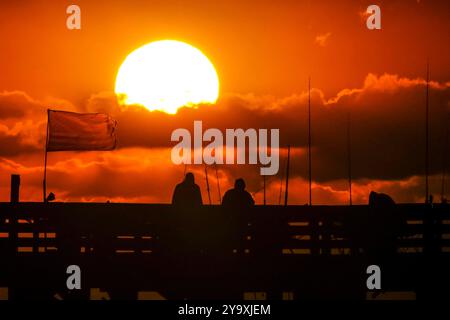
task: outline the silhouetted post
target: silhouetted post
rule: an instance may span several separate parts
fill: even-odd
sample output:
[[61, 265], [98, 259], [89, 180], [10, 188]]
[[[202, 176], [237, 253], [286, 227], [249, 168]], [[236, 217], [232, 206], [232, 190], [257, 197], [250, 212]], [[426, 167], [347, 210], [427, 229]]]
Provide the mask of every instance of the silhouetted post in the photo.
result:
[[19, 199], [20, 183], [20, 175], [14, 174], [12, 174], [11, 177], [11, 189], [10, 202], [13, 203], [19, 203]]
[[429, 190], [428, 186], [429, 164], [429, 61], [427, 58], [426, 86], [426, 106], [425, 127], [425, 203], [428, 204], [429, 202]]
[[309, 76], [308, 81], [308, 165], [309, 185], [309, 204], [311, 207], [312, 203], [312, 184], [311, 153], [311, 81]]
[[20, 175], [12, 174], [11, 177], [11, 190], [10, 201], [12, 205], [12, 209], [10, 214], [8, 218], [9, 218], [10, 230], [9, 235], [10, 239], [9, 244], [10, 244], [8, 252], [13, 257], [15, 256], [17, 248], [18, 234], [18, 230], [17, 207], [13, 204], [18, 204], [19, 202], [20, 179]]
[[283, 205], [287, 206], [288, 202], [288, 192], [289, 176], [290, 158], [290, 145], [288, 145], [288, 154], [287, 159], [286, 176], [285, 194], [285, 204]]

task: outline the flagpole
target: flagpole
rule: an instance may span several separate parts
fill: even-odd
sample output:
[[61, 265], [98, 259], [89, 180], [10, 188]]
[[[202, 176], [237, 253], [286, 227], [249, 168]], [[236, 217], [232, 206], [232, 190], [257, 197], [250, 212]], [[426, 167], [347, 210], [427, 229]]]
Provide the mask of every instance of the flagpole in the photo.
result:
[[287, 206], [288, 200], [288, 192], [289, 176], [290, 158], [290, 145], [288, 145], [288, 153], [287, 160], [286, 177], [285, 194], [285, 206]]
[[43, 202], [46, 203], [46, 186], [47, 180], [46, 182], [47, 174], [47, 153], [48, 155], [47, 149], [48, 143], [49, 125], [49, 114], [50, 110], [48, 108], [47, 110], [47, 125], [46, 132], [45, 151], [44, 168], [43, 187]]

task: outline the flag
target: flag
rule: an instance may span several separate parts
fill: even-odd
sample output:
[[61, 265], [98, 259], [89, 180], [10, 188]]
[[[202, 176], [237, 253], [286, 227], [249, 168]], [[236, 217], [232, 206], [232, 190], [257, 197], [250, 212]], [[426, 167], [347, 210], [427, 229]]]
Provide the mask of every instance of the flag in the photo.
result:
[[116, 143], [116, 121], [106, 114], [96, 113], [86, 113], [84, 114], [64, 111], [48, 110], [48, 122], [47, 143], [46, 147], [48, 152], [55, 151], [75, 151], [79, 150], [92, 151], [105, 151], [115, 149]]

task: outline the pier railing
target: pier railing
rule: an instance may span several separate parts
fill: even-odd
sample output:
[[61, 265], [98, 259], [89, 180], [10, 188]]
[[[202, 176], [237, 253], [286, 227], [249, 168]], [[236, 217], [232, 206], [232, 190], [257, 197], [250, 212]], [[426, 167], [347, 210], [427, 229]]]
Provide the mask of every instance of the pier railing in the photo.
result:
[[[379, 212], [365, 206], [258, 206], [245, 210], [228, 209], [217, 206], [205, 206], [188, 210], [180, 210], [163, 204], [69, 203], [0, 203], [0, 287], [8, 288], [9, 298], [37, 297], [51, 298], [57, 295], [75, 295], [65, 289], [66, 267], [73, 264], [79, 265], [83, 272], [83, 290], [75, 294], [85, 298], [91, 294], [92, 287], [107, 291], [109, 296], [132, 298], [139, 292], [157, 292], [165, 298], [197, 297], [202, 298], [241, 298], [246, 296], [277, 298], [312, 298], [341, 297], [364, 298], [366, 293], [366, 266], [376, 263], [386, 270], [385, 283], [389, 290], [421, 292], [439, 291], [448, 281], [447, 270], [450, 266], [450, 208], [444, 205], [399, 205], [378, 219]], [[391, 246], [392, 252], [378, 255], [370, 255], [367, 247], [373, 246], [373, 241], [379, 241], [379, 248]], [[383, 236], [395, 232], [395, 242], [391, 243]]]

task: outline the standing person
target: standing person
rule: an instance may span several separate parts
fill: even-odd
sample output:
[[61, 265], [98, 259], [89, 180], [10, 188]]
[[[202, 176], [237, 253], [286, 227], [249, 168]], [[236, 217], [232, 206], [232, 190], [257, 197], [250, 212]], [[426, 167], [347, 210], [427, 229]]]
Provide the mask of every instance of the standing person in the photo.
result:
[[162, 280], [171, 285], [176, 286], [178, 293], [172, 299], [184, 299], [193, 293], [190, 291], [196, 286], [193, 282], [198, 281], [195, 276], [199, 259], [201, 258], [203, 246], [202, 239], [203, 239], [201, 230], [203, 225], [201, 215], [202, 198], [200, 188], [195, 182], [193, 173], [188, 172], [185, 176], [184, 180], [175, 187], [172, 198], [172, 202], [173, 208], [163, 224], [164, 231], [161, 233], [160, 240], [161, 242], [160, 249], [162, 253], [164, 269], [170, 270], [165, 275], [169, 277]]
[[391, 257], [395, 255], [397, 251], [397, 237], [403, 234], [405, 230], [406, 219], [396, 208], [396, 204], [392, 198], [389, 195], [372, 191], [369, 196], [369, 213], [367, 229], [365, 232], [367, 237], [367, 253], [378, 258], [383, 257]]
[[253, 224], [252, 213], [251, 209], [254, 205], [254, 201], [251, 195], [245, 189], [245, 183], [243, 179], [236, 179], [234, 188], [227, 191], [224, 196], [222, 201], [222, 205], [226, 212], [229, 219], [229, 225], [231, 232], [229, 244], [231, 244], [233, 251], [239, 254], [243, 254], [248, 247], [249, 244], [248, 237], [253, 235], [252, 224]]
[[194, 175], [190, 172], [185, 174], [185, 179], [175, 187], [172, 199], [172, 204], [179, 207], [186, 208], [194, 207], [202, 205], [202, 198], [199, 186], [195, 182]]

